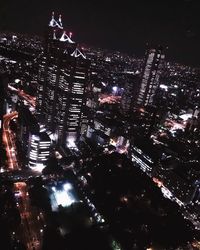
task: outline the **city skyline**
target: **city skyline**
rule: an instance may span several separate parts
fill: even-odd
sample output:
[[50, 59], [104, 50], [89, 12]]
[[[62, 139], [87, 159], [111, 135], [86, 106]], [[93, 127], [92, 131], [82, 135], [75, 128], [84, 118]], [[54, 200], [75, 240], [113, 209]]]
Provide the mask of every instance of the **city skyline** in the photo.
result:
[[200, 41], [200, 22], [198, 16], [200, 9], [200, 2], [192, 0], [166, 1], [164, 3], [159, 1], [126, 1], [122, 7], [119, 3], [107, 2], [96, 3], [76, 1], [72, 3], [68, 3], [61, 1], [57, 4], [53, 1], [35, 1], [32, 4], [22, 0], [14, 4], [10, 1], [2, 1], [0, 11], [0, 28], [6, 30], [11, 30], [26, 33], [35, 33], [42, 35], [44, 31], [44, 27], [39, 23], [43, 23], [49, 18], [49, 14], [53, 9], [57, 14], [62, 13], [64, 22], [66, 29], [73, 32], [76, 40], [87, 44], [134, 54], [141, 57], [146, 46], [146, 43], [157, 45], [161, 44], [169, 48], [167, 52], [167, 60], [170, 60], [192, 66], [199, 66], [198, 56], [200, 56], [198, 48]]
[[[0, 30], [0, 194], [0, 240], [5, 250], [78, 250], [82, 249], [93, 250], [185, 250], [200, 249], [200, 69], [171, 61], [167, 58], [169, 50], [175, 57], [183, 48], [185, 57], [189, 54], [184, 45], [180, 48], [173, 41], [173, 46], [179, 49], [175, 52], [166, 45], [166, 38], [159, 44], [157, 38], [162, 36], [163, 21], [168, 9], [163, 9], [158, 1], [151, 5], [147, 4], [134, 18], [146, 16], [139, 25], [142, 36], [138, 33], [139, 48], [129, 39], [132, 33], [124, 35], [125, 30], [116, 33], [115, 27], [120, 20], [122, 25], [128, 22], [130, 30], [134, 26], [125, 1], [119, 10], [118, 4], [94, 6], [90, 3], [74, 4], [68, 6], [71, 12], [74, 5], [78, 8], [67, 22], [61, 1], [46, 17], [46, 10], [55, 4], [51, 1], [47, 8], [42, 4], [38, 5], [42, 11], [42, 6], [46, 8], [42, 17], [38, 11], [32, 17], [37, 1], [27, 6], [23, 0], [18, 4], [26, 8], [25, 16], [20, 16], [14, 27], [9, 31]], [[155, 43], [146, 44], [141, 56], [120, 52], [116, 49], [117, 43], [123, 48], [134, 50], [142, 49], [143, 38], [149, 35]], [[149, 17], [154, 17], [147, 25], [155, 25], [145, 33], [143, 27]], [[101, 46], [90, 46], [88, 33]], [[108, 20], [105, 13], [110, 13], [110, 24], [103, 28]], [[183, 3], [188, 6], [194, 1], [188, 0]], [[114, 18], [118, 9], [120, 14], [118, 19]], [[88, 20], [92, 21], [91, 26], [85, 27]], [[19, 26], [24, 33], [15, 32]], [[195, 37], [190, 28], [189, 37]], [[31, 16], [26, 15], [32, 6]], [[126, 42], [131, 43], [131, 47], [125, 46]], [[170, 23], [170, 29], [177, 29]], [[111, 27], [110, 37], [106, 35]], [[31, 34], [25, 30], [30, 27]], [[177, 2], [172, 8], [178, 8]], [[107, 48], [102, 48], [104, 41]], [[91, 18], [88, 13], [95, 14]], [[135, 9], [142, 5], [136, 4]], [[72, 18], [77, 18], [75, 24]], [[42, 36], [37, 35], [42, 31]], [[92, 26], [95, 31], [91, 32]]]

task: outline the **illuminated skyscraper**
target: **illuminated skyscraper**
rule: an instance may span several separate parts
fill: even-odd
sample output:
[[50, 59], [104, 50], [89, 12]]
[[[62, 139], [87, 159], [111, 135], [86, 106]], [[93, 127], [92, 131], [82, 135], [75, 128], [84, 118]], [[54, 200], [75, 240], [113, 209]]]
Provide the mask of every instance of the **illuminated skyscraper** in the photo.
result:
[[75, 141], [80, 135], [82, 112], [83, 114], [83, 107], [86, 102], [85, 95], [88, 77], [88, 73], [89, 63], [85, 58], [83, 54], [78, 54], [82, 53], [76, 49], [74, 53], [77, 53], [77, 55], [73, 56], [69, 55], [65, 55], [62, 60], [62, 63], [60, 67], [60, 74], [57, 93], [58, 99], [56, 102], [56, 126], [57, 130], [58, 140], [61, 144], [65, 144], [66, 140], [69, 142]]
[[134, 104], [136, 100], [138, 92], [138, 88], [140, 83], [140, 76], [138, 73], [134, 73], [130, 72], [132, 73], [126, 73], [125, 76], [126, 82], [124, 88], [123, 95], [122, 93], [121, 103], [120, 107], [121, 113], [127, 116], [131, 115], [133, 110]]
[[64, 146], [73, 142], [78, 138], [80, 134], [82, 111], [86, 101], [85, 98], [85, 93], [88, 82], [89, 59], [88, 61], [84, 54], [78, 49], [76, 44], [72, 39], [72, 33], [67, 34], [67, 32], [63, 31], [61, 16], [60, 16], [58, 21], [55, 20], [53, 15], [49, 25], [46, 37], [44, 55], [40, 58], [39, 67], [39, 73], [38, 80], [39, 86], [38, 90], [37, 111], [42, 118], [42, 122], [49, 128], [49, 130], [56, 134], [58, 142]]
[[145, 65], [143, 70], [143, 74], [138, 96], [136, 103], [139, 106], [143, 106], [150, 105], [153, 103], [153, 99], [157, 88], [158, 88], [159, 84], [159, 80], [161, 72], [163, 66], [163, 62], [165, 57], [163, 53], [163, 50], [160, 46], [159, 48], [147, 50], [145, 60]]
[[50, 154], [50, 151], [51, 141], [49, 137], [45, 132], [40, 132], [42, 133], [34, 134], [30, 134], [30, 139], [29, 150], [28, 155], [29, 153], [29, 167], [35, 169], [40, 170], [40, 171], [45, 167]]

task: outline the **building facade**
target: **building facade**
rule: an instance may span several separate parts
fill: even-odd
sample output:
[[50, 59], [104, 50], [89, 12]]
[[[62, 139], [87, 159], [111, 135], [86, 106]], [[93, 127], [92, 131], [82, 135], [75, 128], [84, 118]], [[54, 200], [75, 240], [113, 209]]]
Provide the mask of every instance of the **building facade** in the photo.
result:
[[127, 73], [125, 78], [126, 80], [125, 87], [124, 85], [124, 90], [122, 96], [120, 105], [120, 109], [121, 113], [125, 115], [125, 116], [129, 116], [133, 110], [134, 105], [137, 99], [138, 89], [140, 81], [140, 74], [136, 73]]
[[143, 71], [141, 84], [139, 88], [138, 95], [136, 103], [139, 106], [145, 106], [153, 104], [153, 100], [157, 87], [158, 89], [159, 84], [159, 80], [163, 66], [163, 62], [165, 57], [163, 53], [163, 48], [159, 47], [155, 49], [150, 49], [146, 51], [145, 62]]
[[79, 138], [81, 131], [81, 120], [83, 108], [86, 102], [85, 94], [89, 78], [89, 69], [90, 63], [80, 49], [78, 49], [77, 45], [72, 39], [72, 33], [67, 34], [63, 29], [62, 25], [61, 16], [57, 22], [53, 15], [46, 34], [44, 55], [40, 58], [38, 80], [39, 85], [38, 89], [37, 108], [37, 113], [40, 117], [40, 121], [51, 131], [55, 133], [58, 143], [64, 146], [69, 146], [70, 142], [75, 141]]
[[41, 132], [37, 134], [31, 134], [30, 132], [30, 137], [29, 142], [30, 140], [29, 147], [29, 153], [28, 151], [29, 157], [29, 167], [36, 170], [40, 171], [45, 167], [50, 154], [51, 141], [49, 137], [46, 132]]

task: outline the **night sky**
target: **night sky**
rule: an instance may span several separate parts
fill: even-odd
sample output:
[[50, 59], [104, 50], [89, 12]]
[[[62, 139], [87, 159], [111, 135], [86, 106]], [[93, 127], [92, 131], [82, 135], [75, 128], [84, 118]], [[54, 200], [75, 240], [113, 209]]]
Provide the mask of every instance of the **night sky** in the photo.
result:
[[102, 1], [88, 0], [84, 1], [54, 0], [0, 0], [0, 30], [6, 30], [42, 34], [43, 31], [50, 18], [53, 9], [56, 13], [61, 13], [63, 17], [63, 23], [66, 29], [74, 33], [74, 39], [79, 42], [83, 42], [88, 44], [130, 53], [139, 56], [143, 56], [145, 49], [145, 45], [148, 41], [151, 44], [161, 44], [168, 47], [166, 54], [167, 59], [190, 65], [200, 66], [200, 0], [140, 0]]

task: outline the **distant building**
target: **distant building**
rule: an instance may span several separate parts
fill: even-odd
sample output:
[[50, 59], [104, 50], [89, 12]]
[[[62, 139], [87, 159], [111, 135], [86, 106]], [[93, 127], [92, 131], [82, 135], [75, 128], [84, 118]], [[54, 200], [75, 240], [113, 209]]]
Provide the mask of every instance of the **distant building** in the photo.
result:
[[147, 175], [152, 176], [152, 173], [154, 169], [154, 165], [155, 161], [149, 155], [151, 154], [144, 153], [140, 148], [135, 145], [131, 145], [130, 150], [129, 148], [130, 153], [130, 157], [132, 161], [133, 162], [137, 165], [135, 166], [139, 166], [140, 169], [147, 174]]
[[101, 115], [97, 115], [92, 122], [90, 122], [87, 128], [87, 130], [86, 137], [93, 141], [96, 145], [106, 146], [111, 145], [118, 147], [124, 146], [128, 144], [128, 140], [123, 137], [124, 133], [124, 123], [120, 119], [116, 117], [112, 117]]
[[129, 116], [133, 110], [134, 105], [137, 99], [138, 90], [140, 81], [140, 76], [137, 72], [136, 74], [132, 73], [127, 73], [125, 78], [126, 80], [124, 87], [124, 90], [122, 95], [120, 108], [121, 112], [122, 113], [126, 116]]
[[163, 62], [165, 57], [163, 53], [163, 50], [160, 46], [159, 48], [153, 49], [148, 49], [146, 52], [144, 69], [143, 70], [142, 79], [141, 84], [139, 88], [138, 95], [136, 103], [139, 106], [143, 106], [150, 105], [153, 103], [153, 99], [157, 88], [158, 88], [159, 84], [159, 79], [163, 65]]

